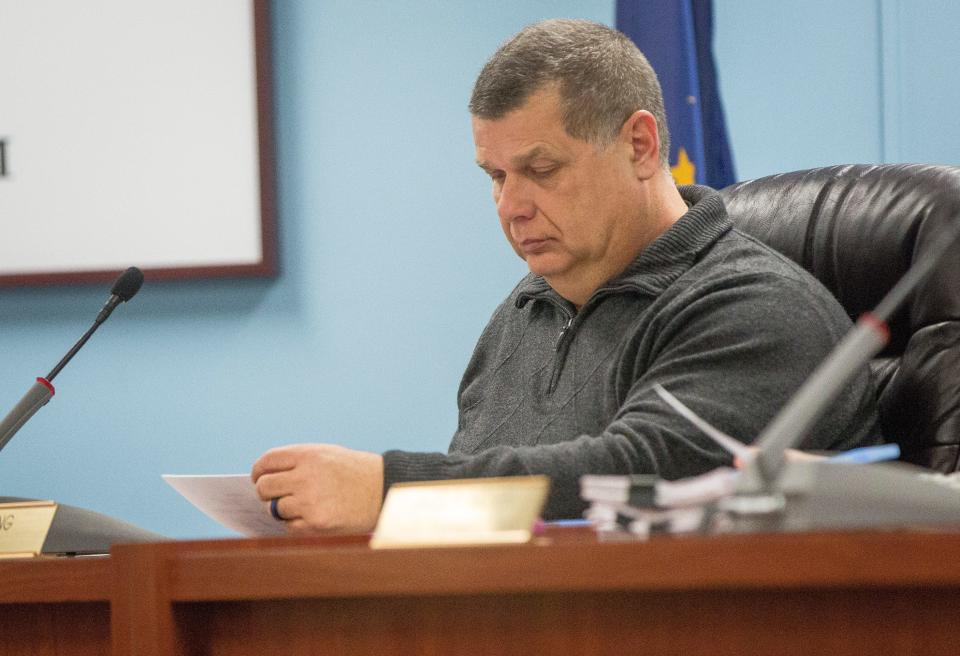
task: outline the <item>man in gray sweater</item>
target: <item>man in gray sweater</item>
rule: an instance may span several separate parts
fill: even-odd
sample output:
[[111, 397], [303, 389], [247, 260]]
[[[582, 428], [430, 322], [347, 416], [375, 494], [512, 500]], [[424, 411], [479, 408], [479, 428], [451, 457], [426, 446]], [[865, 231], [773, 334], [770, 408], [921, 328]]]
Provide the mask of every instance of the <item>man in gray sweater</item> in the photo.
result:
[[[459, 424], [448, 453], [365, 453], [326, 444], [293, 445], [270, 450], [255, 463], [252, 474], [259, 494], [292, 531], [368, 531], [375, 524], [384, 492], [393, 482], [543, 473], [553, 482], [544, 515], [551, 518], [579, 516], [578, 479], [583, 474], [652, 473], [678, 479], [730, 464], [730, 457], [660, 400], [651, 387], [658, 382], [719, 429], [748, 441], [754, 438], [850, 326], [847, 316], [828, 292], [794, 263], [732, 228], [719, 194], [705, 187], [675, 187], [667, 159], [669, 139], [659, 84], [644, 56], [618, 31], [582, 21], [556, 20], [531, 25], [501, 47], [486, 64], [476, 83], [470, 105], [478, 165], [490, 176], [503, 234], [531, 271], [496, 311], [480, 339], [458, 392]], [[813, 449], [845, 449], [876, 440], [877, 424], [873, 383], [864, 369], [801, 446]]]

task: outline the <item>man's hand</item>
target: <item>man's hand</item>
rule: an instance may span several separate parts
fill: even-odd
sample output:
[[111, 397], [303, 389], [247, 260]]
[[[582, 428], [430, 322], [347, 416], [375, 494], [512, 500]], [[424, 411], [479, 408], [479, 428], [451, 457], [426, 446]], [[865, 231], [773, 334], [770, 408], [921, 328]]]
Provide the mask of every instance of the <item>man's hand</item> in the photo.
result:
[[381, 508], [383, 492], [383, 461], [380, 455], [327, 444], [299, 444], [270, 449], [254, 464], [251, 475], [261, 499], [268, 503], [278, 497], [277, 510], [291, 533], [342, 533], [369, 532], [374, 528]]

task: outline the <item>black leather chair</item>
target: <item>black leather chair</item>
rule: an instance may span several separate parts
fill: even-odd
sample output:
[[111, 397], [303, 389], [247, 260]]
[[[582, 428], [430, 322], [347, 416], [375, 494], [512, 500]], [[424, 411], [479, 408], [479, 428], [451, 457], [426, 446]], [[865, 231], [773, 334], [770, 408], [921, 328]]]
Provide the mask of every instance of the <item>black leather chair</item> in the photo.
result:
[[[873, 308], [914, 261], [922, 259], [933, 244], [944, 238], [946, 226], [960, 221], [960, 168], [922, 165], [847, 165], [786, 173], [736, 184], [721, 191], [735, 226], [793, 259], [812, 273], [836, 296], [853, 319]], [[929, 279], [923, 283], [890, 322], [891, 342], [872, 364], [877, 377], [881, 426], [887, 440], [900, 443], [903, 459], [946, 473], [960, 470], [960, 243], [955, 243]]]

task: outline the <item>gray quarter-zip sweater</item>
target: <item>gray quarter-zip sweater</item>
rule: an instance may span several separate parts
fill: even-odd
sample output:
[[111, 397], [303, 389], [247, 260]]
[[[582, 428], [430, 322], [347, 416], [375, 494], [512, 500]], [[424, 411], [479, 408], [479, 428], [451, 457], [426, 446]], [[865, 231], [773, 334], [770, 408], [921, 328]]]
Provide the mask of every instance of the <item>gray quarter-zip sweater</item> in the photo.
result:
[[[750, 443], [852, 324], [832, 295], [797, 264], [732, 227], [719, 194], [705, 187], [680, 188], [691, 209], [640, 254], [624, 272], [598, 289], [579, 311], [550, 288], [542, 276], [527, 275], [494, 314], [480, 338], [458, 391], [459, 423], [448, 454], [390, 451], [384, 454], [385, 490], [394, 482], [545, 473], [552, 479], [545, 518], [578, 517], [585, 506], [579, 499], [578, 478], [584, 474], [654, 473], [672, 480], [730, 464], [729, 456], [669, 407], [651, 389], [658, 382], [716, 428]], [[845, 449], [878, 441], [874, 386], [866, 367], [801, 445], [804, 449]]]

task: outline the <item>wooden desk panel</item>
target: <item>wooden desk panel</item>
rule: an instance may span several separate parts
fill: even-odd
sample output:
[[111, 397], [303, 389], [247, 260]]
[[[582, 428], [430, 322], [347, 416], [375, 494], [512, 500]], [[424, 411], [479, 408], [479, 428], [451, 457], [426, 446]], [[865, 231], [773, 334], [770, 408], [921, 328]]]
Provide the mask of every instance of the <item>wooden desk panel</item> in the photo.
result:
[[108, 558], [52, 559], [41, 558], [30, 560], [0, 561], [0, 652], [6, 656], [102, 656], [111, 652], [110, 607], [112, 568]]
[[960, 640], [960, 624], [953, 620], [960, 593], [960, 533], [877, 532], [834, 534], [661, 538], [645, 543], [598, 544], [589, 532], [522, 546], [371, 551], [357, 541], [281, 540], [125, 545], [114, 550], [118, 590], [114, 610], [114, 653], [119, 654], [438, 654], [619, 654], [628, 653], [727, 654], [955, 654]]
[[105, 602], [109, 600], [112, 580], [112, 567], [108, 557], [70, 558], [42, 557], [31, 559], [0, 560], [0, 604], [40, 602], [46, 603], [61, 602]]
[[384, 551], [369, 551], [363, 537], [182, 542], [118, 546], [109, 559], [67, 559], [0, 562], [0, 653], [6, 655], [99, 655], [254, 654], [640, 654], [955, 654], [960, 637], [956, 611], [960, 606], [960, 533], [871, 532], [832, 534], [658, 538], [646, 543], [597, 543], [589, 531], [567, 530], [531, 545]]
[[183, 645], [181, 653], [240, 656], [267, 654], [362, 654], [383, 656], [419, 654], [454, 655], [569, 655], [624, 654], [735, 655], [811, 654], [819, 656], [841, 654], [957, 654], [956, 630], [943, 625], [953, 621], [944, 608], [957, 608], [960, 598], [955, 590], [943, 595], [933, 592], [886, 590], [880, 595], [865, 591], [751, 591], [627, 592], [416, 597], [388, 597], [177, 604], [175, 613]]

